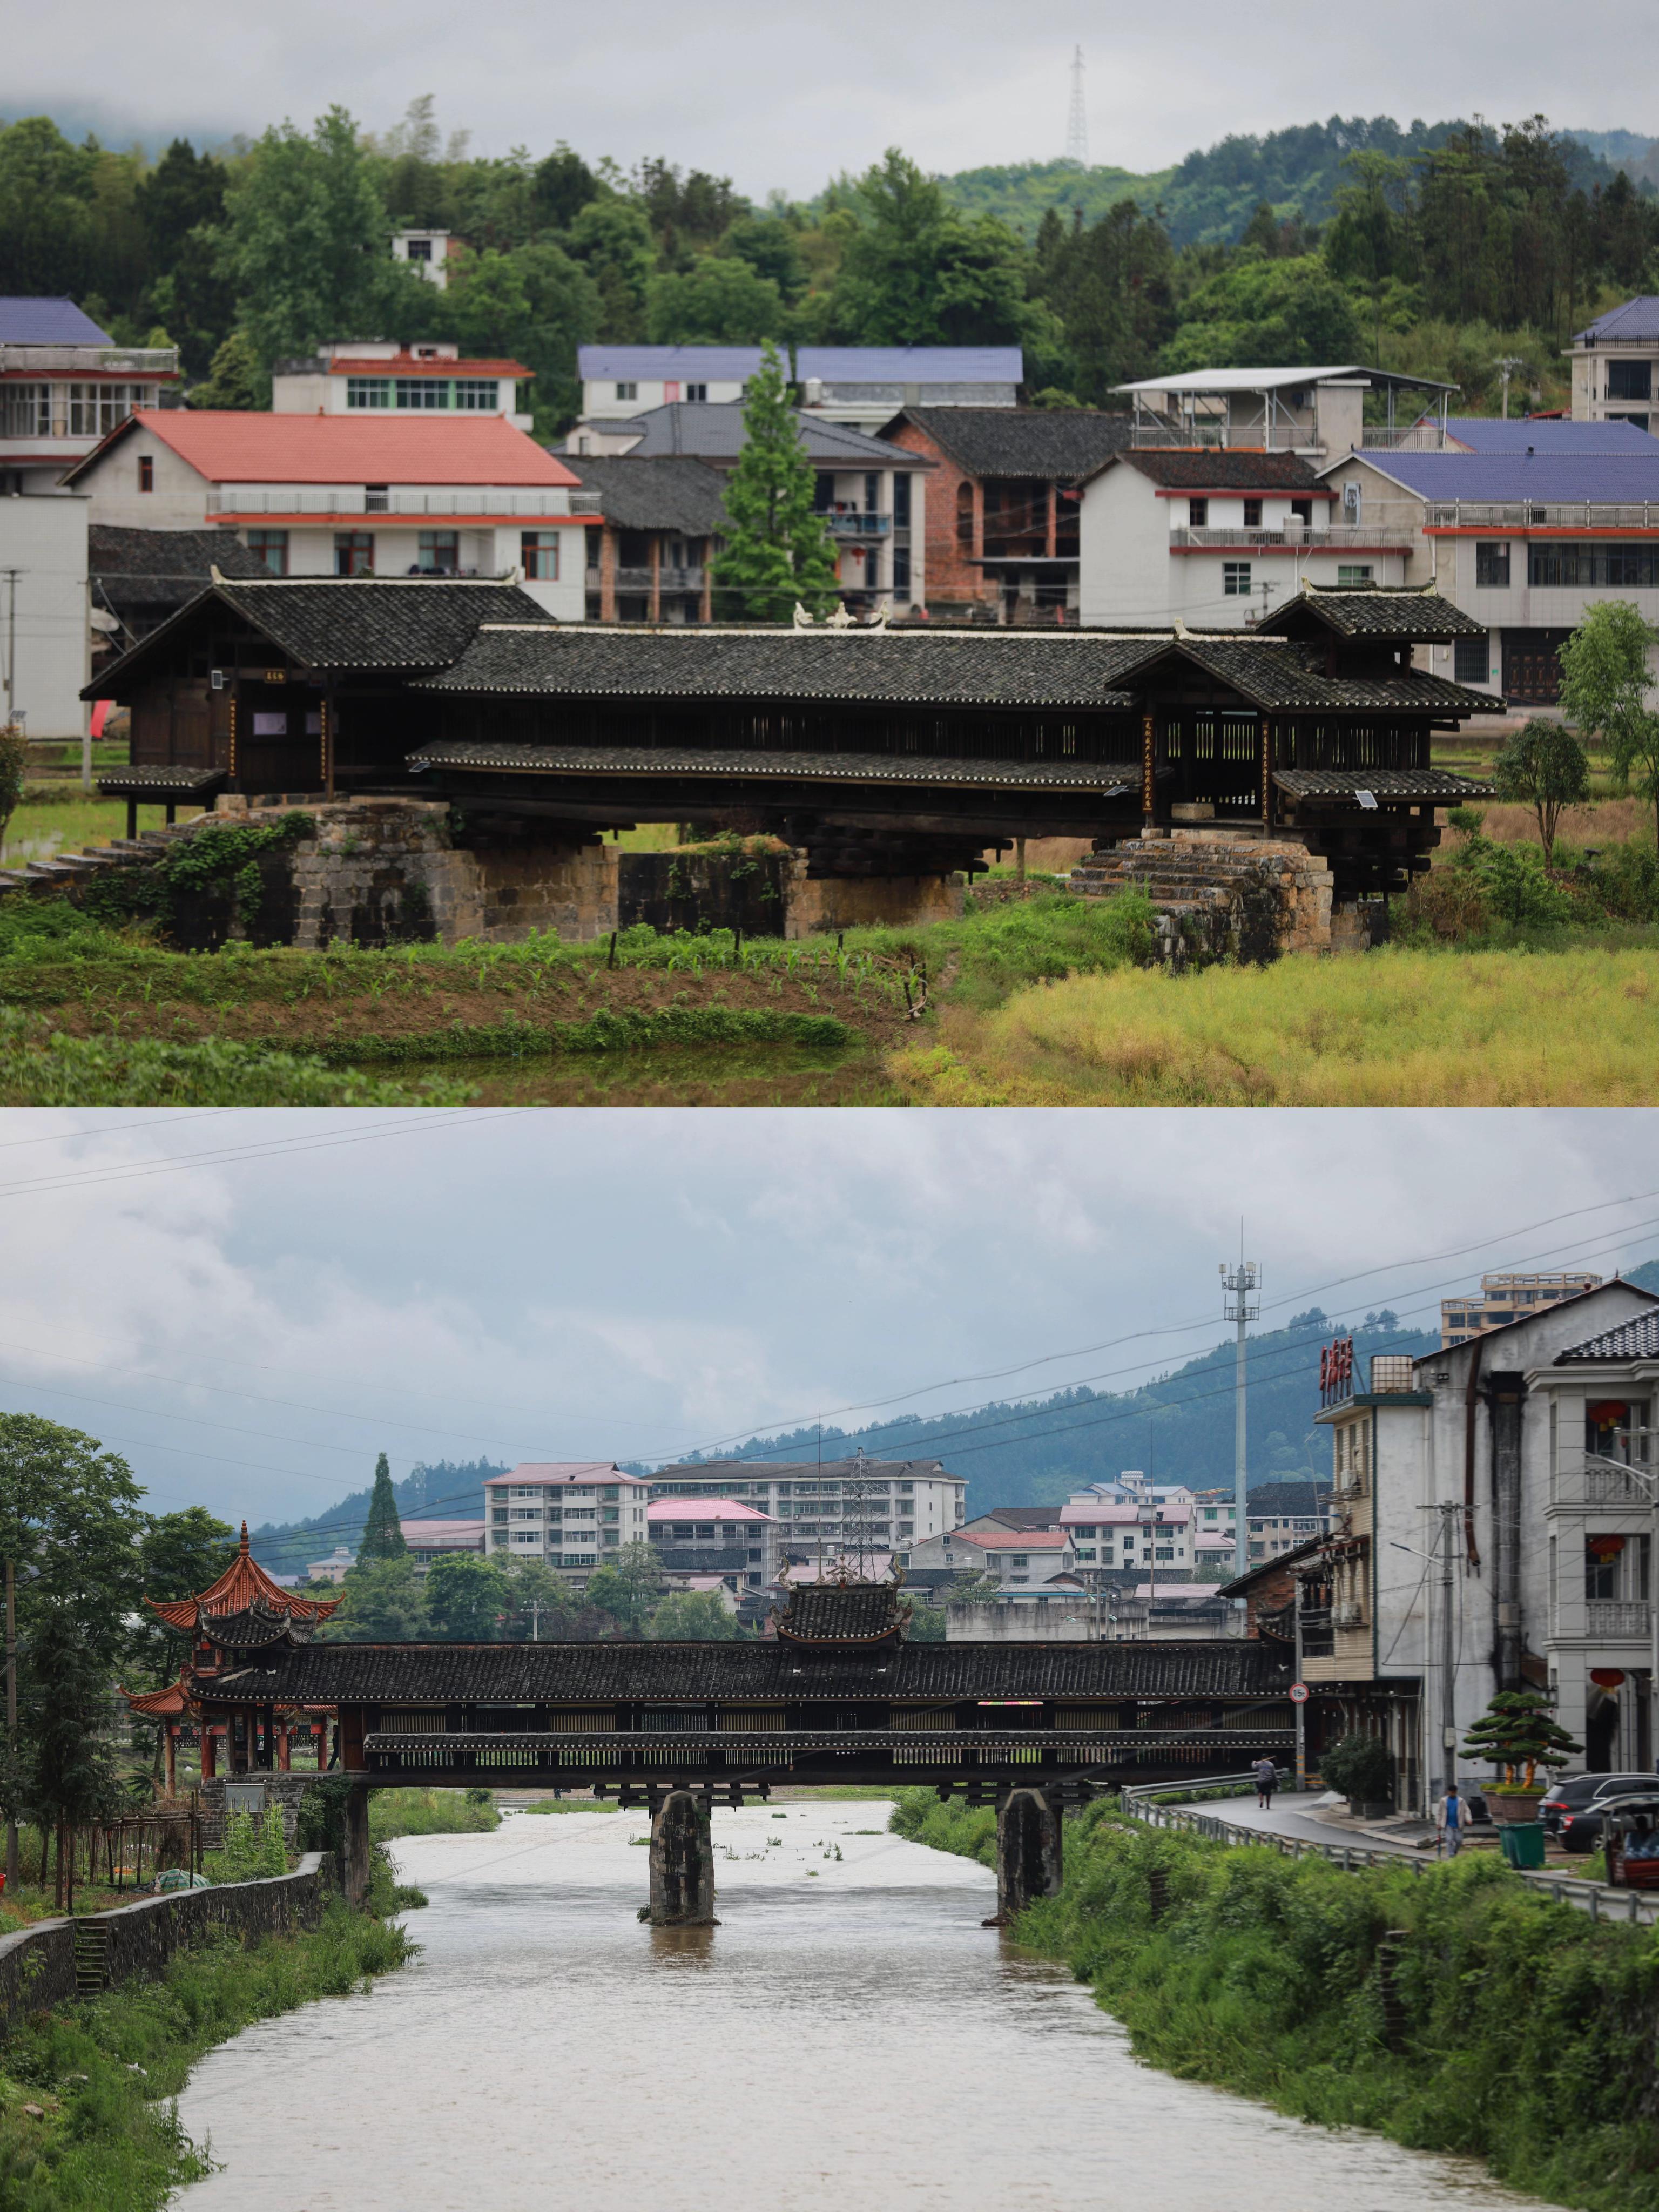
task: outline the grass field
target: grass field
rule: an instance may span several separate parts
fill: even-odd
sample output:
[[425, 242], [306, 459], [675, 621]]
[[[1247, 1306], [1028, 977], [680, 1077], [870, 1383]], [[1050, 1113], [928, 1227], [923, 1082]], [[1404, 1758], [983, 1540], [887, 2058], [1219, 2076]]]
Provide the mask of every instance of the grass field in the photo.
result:
[[1382, 1106], [1614, 1105], [1652, 1103], [1659, 1095], [1659, 952], [1650, 948], [1538, 952], [1382, 950], [1366, 957], [1324, 963], [1297, 957], [1264, 969], [1219, 967], [1173, 980], [1157, 971], [1127, 969], [1023, 988], [991, 1010], [945, 1009], [936, 1041], [901, 1048], [890, 1066], [916, 1104]]

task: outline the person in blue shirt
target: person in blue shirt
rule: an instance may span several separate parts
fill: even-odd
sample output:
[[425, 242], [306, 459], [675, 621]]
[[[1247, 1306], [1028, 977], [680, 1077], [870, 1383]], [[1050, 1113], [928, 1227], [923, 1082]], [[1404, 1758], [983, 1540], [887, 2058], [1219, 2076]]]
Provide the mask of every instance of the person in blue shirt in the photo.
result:
[[1446, 1857], [1456, 1856], [1460, 1848], [1466, 1813], [1455, 1778], [1449, 1784], [1439, 1808], [1442, 1855]]

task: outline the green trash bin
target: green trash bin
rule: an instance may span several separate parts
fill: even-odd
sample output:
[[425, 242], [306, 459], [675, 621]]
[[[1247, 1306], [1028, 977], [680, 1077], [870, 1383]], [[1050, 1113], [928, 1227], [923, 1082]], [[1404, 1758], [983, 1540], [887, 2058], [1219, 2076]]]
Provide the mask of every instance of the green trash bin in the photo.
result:
[[1545, 1831], [1541, 1822], [1504, 1823], [1499, 1831], [1502, 1848], [1506, 1863], [1517, 1869], [1539, 1869], [1545, 1865]]

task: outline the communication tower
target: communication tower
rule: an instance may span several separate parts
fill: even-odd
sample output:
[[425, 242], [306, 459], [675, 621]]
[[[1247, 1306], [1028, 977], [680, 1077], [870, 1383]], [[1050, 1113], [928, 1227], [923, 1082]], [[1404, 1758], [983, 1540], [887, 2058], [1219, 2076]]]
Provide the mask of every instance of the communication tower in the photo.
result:
[[1071, 89], [1066, 146], [1066, 159], [1082, 167], [1087, 167], [1089, 160], [1087, 119], [1085, 91], [1085, 64], [1082, 46], [1077, 45], [1070, 67]]

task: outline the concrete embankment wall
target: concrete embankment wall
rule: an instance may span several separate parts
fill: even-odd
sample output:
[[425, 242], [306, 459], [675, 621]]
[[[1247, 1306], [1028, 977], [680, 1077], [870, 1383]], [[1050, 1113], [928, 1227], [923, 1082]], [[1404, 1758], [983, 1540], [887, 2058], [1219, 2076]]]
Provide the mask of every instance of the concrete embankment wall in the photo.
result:
[[143, 1899], [103, 1913], [46, 1921], [0, 1939], [0, 2034], [9, 2032], [24, 2019], [70, 2001], [77, 1995], [77, 1936], [84, 1962], [97, 1960], [100, 1986], [109, 1989], [131, 1978], [159, 1977], [175, 1954], [222, 1933], [246, 1940], [317, 1925], [327, 1892], [324, 1854], [312, 1853], [289, 1875]]

